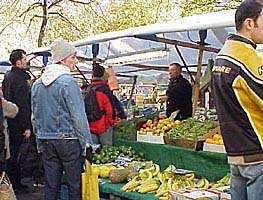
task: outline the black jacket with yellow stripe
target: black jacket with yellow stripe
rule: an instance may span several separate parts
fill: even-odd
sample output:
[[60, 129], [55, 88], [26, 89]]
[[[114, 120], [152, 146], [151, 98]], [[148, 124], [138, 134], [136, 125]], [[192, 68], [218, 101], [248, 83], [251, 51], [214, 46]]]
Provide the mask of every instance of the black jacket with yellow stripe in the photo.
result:
[[212, 76], [212, 90], [215, 102], [215, 104], [227, 153], [230, 156], [241, 156], [263, 154], [263, 58], [261, 53], [255, 49], [256, 45], [251, 41], [239, 35], [231, 34], [223, 47], [217, 56], [214, 64]]

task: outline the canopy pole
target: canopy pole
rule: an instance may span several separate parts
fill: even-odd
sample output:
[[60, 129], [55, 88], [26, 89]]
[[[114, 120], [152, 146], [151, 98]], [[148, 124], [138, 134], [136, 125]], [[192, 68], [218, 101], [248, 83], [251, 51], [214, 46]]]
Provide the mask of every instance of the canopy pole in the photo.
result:
[[195, 82], [192, 75], [191, 74], [187, 65], [179, 49], [177, 45], [175, 45], [176, 50], [185, 67], [186, 67], [186, 69], [190, 77], [192, 82], [194, 83]]
[[203, 55], [204, 49], [200, 49], [199, 52], [198, 61], [196, 77], [194, 86], [193, 95], [193, 114], [192, 114], [194, 117], [194, 114], [197, 108], [197, 106], [199, 95], [200, 83], [201, 71]]
[[130, 106], [133, 95], [137, 80], [137, 76], [134, 76], [133, 79], [133, 83], [132, 88], [129, 99], [127, 106], [127, 111], [130, 107]]

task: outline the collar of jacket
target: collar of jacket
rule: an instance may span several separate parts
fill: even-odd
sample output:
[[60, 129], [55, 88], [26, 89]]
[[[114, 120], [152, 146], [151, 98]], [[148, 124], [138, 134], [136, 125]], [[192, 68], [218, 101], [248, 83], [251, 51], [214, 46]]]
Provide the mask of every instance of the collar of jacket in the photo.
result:
[[254, 42], [247, 38], [243, 36], [236, 34], [230, 34], [227, 39], [229, 40], [233, 40], [243, 42], [247, 44], [250, 44], [255, 50], [257, 47], [257, 46]]
[[183, 78], [183, 76], [181, 74], [177, 76], [178, 77], [172, 78], [170, 80], [170, 84], [172, 85], [177, 82]]
[[27, 74], [29, 73], [24, 70], [26, 69], [23, 69], [16, 67], [13, 66], [11, 69], [11, 71], [18, 74], [26, 80], [30, 80], [31, 78], [29, 74]]

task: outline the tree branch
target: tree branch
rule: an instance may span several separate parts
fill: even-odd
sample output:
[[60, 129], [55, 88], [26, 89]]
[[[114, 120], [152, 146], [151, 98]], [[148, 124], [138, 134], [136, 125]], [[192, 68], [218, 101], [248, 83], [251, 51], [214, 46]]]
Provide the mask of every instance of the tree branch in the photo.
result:
[[71, 2], [79, 4], [87, 5], [93, 2], [96, 2], [93, 0], [88, 1], [90, 2], [83, 2], [75, 0], [68, 0]]
[[36, 8], [43, 5], [40, 4], [42, 3], [35, 3], [31, 5], [24, 11], [19, 15], [18, 16], [18, 17], [22, 17], [23, 15]]
[[76, 29], [76, 30], [81, 32], [81, 31], [78, 27], [73, 24], [75, 23], [73, 23], [68, 19], [60, 13], [56, 12], [49, 12], [49, 15], [53, 14], [54, 15], [59, 15], [57, 16], [61, 17], [61, 19], [69, 24]]
[[55, 1], [51, 4], [48, 6], [48, 10], [52, 8], [54, 6], [55, 6], [59, 3], [63, 1], [64, 0], [58, 0], [56, 1]]

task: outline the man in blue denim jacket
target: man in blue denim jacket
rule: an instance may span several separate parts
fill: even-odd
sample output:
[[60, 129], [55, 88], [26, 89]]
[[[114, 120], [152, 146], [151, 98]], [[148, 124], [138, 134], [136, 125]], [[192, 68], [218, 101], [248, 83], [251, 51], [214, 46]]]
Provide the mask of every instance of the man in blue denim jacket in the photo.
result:
[[46, 180], [45, 189], [45, 200], [53, 200], [57, 199], [58, 193], [60, 186], [63, 169], [66, 174], [70, 200], [81, 200], [81, 173], [83, 170], [83, 157], [86, 153], [86, 149], [92, 142], [83, 100], [80, 89], [76, 80], [72, 77], [70, 73], [74, 68], [78, 60], [76, 56], [76, 49], [71, 45], [62, 39], [58, 39], [51, 44], [51, 50], [53, 58], [53, 64], [47, 66], [45, 71], [40, 79], [35, 82], [32, 87], [32, 120], [34, 131], [36, 135], [40, 149], [43, 153], [43, 162]]

